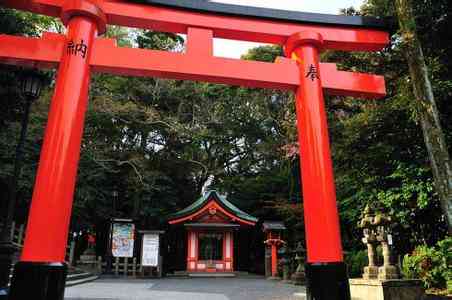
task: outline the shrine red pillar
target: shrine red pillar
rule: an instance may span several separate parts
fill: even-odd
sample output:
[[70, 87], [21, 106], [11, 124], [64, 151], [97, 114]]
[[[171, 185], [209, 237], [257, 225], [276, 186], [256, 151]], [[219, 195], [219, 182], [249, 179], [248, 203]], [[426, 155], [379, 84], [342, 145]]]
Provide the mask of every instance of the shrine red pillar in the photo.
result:
[[277, 266], [278, 262], [277, 251], [277, 245], [274, 243], [272, 243], [271, 246], [271, 269], [272, 277], [276, 277], [277, 275]]
[[84, 118], [87, 105], [88, 91], [90, 80], [90, 69], [89, 62], [94, 41], [98, 33], [105, 31], [106, 18], [102, 12], [96, 4], [87, 0], [68, 0], [63, 7], [62, 19], [68, 28], [66, 41], [59, 67], [54, 95], [51, 103], [34, 190], [29, 216], [24, 246], [20, 261], [15, 265], [9, 299], [14, 300], [32, 299], [37, 300], [62, 300], [64, 296], [64, 290], [67, 268], [65, 258], [72, 204], [84, 125]]
[[305, 230], [306, 230], [307, 258], [306, 272], [308, 299], [323, 300], [350, 300], [349, 284], [345, 265], [343, 261], [339, 222], [332, 163], [328, 133], [328, 127], [319, 64], [319, 54], [323, 45], [323, 39], [320, 34], [312, 32], [300, 32], [291, 36], [286, 43], [286, 55], [296, 61], [300, 71], [300, 85], [297, 92], [296, 101], [297, 122], [299, 138], [303, 194]]

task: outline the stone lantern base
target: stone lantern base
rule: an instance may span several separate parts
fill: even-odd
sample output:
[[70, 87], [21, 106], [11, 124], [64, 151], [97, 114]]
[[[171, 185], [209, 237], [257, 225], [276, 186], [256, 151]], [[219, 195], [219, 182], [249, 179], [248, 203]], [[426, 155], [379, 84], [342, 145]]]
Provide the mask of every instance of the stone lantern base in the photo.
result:
[[378, 268], [378, 279], [383, 280], [387, 280], [398, 279], [400, 278], [397, 266], [389, 265], [387, 266], [383, 266]]
[[420, 280], [388, 280], [366, 279], [350, 279], [350, 283], [351, 299], [354, 300], [422, 300], [424, 296], [424, 290]]
[[96, 254], [94, 248], [89, 248], [85, 250], [85, 251], [80, 257], [80, 261], [77, 261], [77, 266], [82, 269], [93, 273], [97, 272], [98, 266], [98, 262], [96, 256]]
[[305, 285], [306, 281], [306, 276], [304, 272], [294, 272], [296, 273], [292, 274], [291, 279], [293, 283], [293, 284], [298, 285]]
[[367, 280], [373, 279], [377, 279], [378, 278], [379, 268], [376, 266], [366, 266], [364, 269], [363, 278]]

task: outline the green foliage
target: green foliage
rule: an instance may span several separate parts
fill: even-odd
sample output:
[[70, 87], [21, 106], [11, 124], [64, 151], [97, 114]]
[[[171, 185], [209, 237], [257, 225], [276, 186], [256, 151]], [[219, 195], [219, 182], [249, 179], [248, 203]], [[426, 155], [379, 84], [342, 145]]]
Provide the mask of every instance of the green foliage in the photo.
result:
[[[209, 175], [214, 175], [216, 187], [228, 192], [241, 208], [259, 216], [275, 216], [273, 208], [278, 204], [290, 202], [289, 192], [295, 195], [295, 181], [286, 179], [289, 174], [292, 179], [293, 168], [287, 165], [280, 147], [285, 144], [287, 127], [285, 112], [292, 109], [291, 98], [284, 93], [219, 85], [147, 78], [131, 78], [106, 75], [95, 75], [91, 87], [91, 95], [81, 156], [74, 212], [77, 223], [87, 223], [113, 216], [135, 217], [148, 225], [163, 226], [167, 215], [191, 203], [199, 194]], [[148, 31], [133, 31], [137, 38], [131, 42], [129, 32], [114, 27], [109, 29], [108, 35], [119, 38], [119, 42], [132, 44], [144, 48], [179, 51], [183, 41], [178, 36]], [[261, 52], [257, 51], [252, 59], [262, 60]], [[113, 191], [118, 191], [118, 199], [112, 199]]]
[[409, 220], [418, 209], [425, 209], [429, 203], [429, 199], [433, 197], [433, 182], [428, 176], [428, 169], [424, 168], [417, 168], [412, 166], [408, 166], [399, 163], [394, 171], [387, 178], [389, 181], [394, 180], [395, 185], [382, 191], [378, 191], [376, 196], [380, 203], [381, 203], [390, 210], [391, 215], [395, 216], [397, 220], [403, 224], [409, 224]]
[[[24, 108], [24, 102], [20, 90], [20, 85], [23, 69], [13, 66], [8, 66], [4, 65], [0, 67], [0, 97], [2, 105], [2, 109], [0, 112], [0, 165], [0, 217], [3, 217], [10, 194], [15, 150], [20, 130], [20, 121], [22, 117]], [[25, 154], [23, 160], [24, 166], [22, 170], [22, 175], [18, 181], [18, 197], [22, 200], [18, 202], [17, 218], [21, 223], [26, 217], [26, 212], [28, 208], [28, 201], [31, 196], [32, 183], [34, 182], [34, 178], [42, 137], [42, 130], [37, 129], [42, 123], [34, 121], [41, 119], [38, 116], [32, 113], [27, 140], [24, 147]], [[51, 18], [4, 8], [0, 8], [0, 33], [5, 34], [36, 36], [53, 26], [55, 20]], [[33, 110], [37, 107], [35, 104]]]
[[[394, 238], [397, 250], [401, 253], [411, 252], [415, 246], [424, 243], [432, 245], [445, 236], [446, 228], [438, 197], [434, 189], [429, 161], [424, 144], [422, 132], [418, 122], [417, 104], [413, 100], [412, 89], [402, 49], [398, 43], [398, 35], [394, 34], [392, 46], [378, 53], [352, 53], [328, 52], [324, 54], [324, 59], [333, 62], [339, 62], [341, 69], [381, 74], [386, 77], [388, 95], [385, 99], [374, 101], [333, 97], [328, 103], [332, 143], [333, 157], [345, 247], [349, 249], [362, 248], [361, 243], [355, 238], [362, 233], [355, 227], [361, 212], [367, 203], [374, 203], [388, 211], [397, 223], [394, 229]], [[449, 147], [452, 145], [450, 130], [452, 123], [447, 121], [452, 112], [447, 104], [451, 93], [449, 82], [451, 73], [449, 68], [451, 51], [448, 41], [452, 35], [444, 30], [451, 18], [444, 15], [445, 7], [450, 6], [450, 2], [442, 1], [413, 1], [419, 20], [419, 29], [427, 59], [433, 78], [432, 84], [438, 101]], [[360, 13], [365, 15], [394, 16], [393, 1], [381, 0], [368, 0]], [[355, 14], [352, 10], [344, 13]]]
[[349, 252], [345, 253], [345, 262], [347, 266], [348, 273], [350, 278], [359, 278], [362, 276], [364, 267], [368, 265], [368, 260], [367, 251], [363, 250], [359, 251], [353, 252]]
[[167, 50], [176, 51], [181, 50], [184, 42], [182, 37], [178, 35], [158, 32], [152, 31], [145, 31], [138, 35], [136, 41], [139, 48], [155, 49], [160, 50]]
[[268, 62], [274, 62], [276, 57], [280, 56], [284, 56], [283, 52], [281, 47], [279, 46], [269, 45], [271, 46], [264, 46], [258, 47], [251, 49], [244, 55], [242, 55], [242, 59], [249, 60], [254, 60]]
[[40, 34], [44, 31], [54, 28], [60, 23], [53, 18], [15, 10], [2, 8], [0, 6], [0, 32], [8, 34], [19, 34], [23, 35], [36, 36]]
[[403, 262], [403, 273], [406, 278], [417, 279], [421, 279], [423, 282], [425, 287], [429, 289], [434, 288], [438, 288], [443, 289], [447, 287], [450, 293], [452, 292], [450, 283], [452, 282], [452, 238], [450, 237], [437, 243], [436, 247], [429, 247], [425, 245], [419, 246], [415, 249], [411, 255], [405, 255]]

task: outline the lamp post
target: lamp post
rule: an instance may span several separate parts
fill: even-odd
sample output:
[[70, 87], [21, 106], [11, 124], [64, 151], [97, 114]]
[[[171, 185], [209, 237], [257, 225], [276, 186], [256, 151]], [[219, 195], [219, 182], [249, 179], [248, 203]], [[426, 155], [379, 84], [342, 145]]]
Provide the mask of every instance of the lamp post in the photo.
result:
[[21, 90], [24, 100], [24, 112], [22, 118], [20, 136], [16, 148], [13, 175], [11, 179], [11, 191], [8, 204], [6, 217], [0, 235], [0, 300], [2, 295], [6, 295], [6, 290], [9, 282], [10, 272], [12, 264], [12, 256], [16, 249], [12, 243], [11, 233], [17, 199], [18, 182], [21, 172], [23, 161], [23, 146], [25, 142], [28, 126], [30, 109], [33, 102], [40, 97], [43, 80], [43, 77], [35, 71], [31, 72], [27, 72], [24, 76], [21, 83]]
[[[112, 273], [113, 261], [112, 246], [113, 222], [114, 218], [112, 216], [109, 221], [108, 241], [107, 245], [106, 260], [106, 268], [105, 273], [112, 276], [113, 272]], [[115, 186], [115, 188], [112, 193], [113, 205], [113, 216], [115, 216], [116, 212], [116, 205], [118, 194], [118, 192]]]

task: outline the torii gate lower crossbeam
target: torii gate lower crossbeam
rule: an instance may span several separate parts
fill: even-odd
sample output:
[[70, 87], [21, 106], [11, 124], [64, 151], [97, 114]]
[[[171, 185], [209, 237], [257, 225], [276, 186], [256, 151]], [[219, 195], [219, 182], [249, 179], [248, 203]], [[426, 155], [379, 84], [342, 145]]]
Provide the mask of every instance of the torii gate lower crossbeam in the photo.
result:
[[[49, 114], [21, 260], [15, 267], [9, 300], [37, 299], [63, 300], [67, 267], [64, 263], [66, 245], [87, 102], [90, 76], [91, 72], [106, 72], [119, 75], [148, 76], [193, 80], [296, 91], [296, 107], [302, 163], [303, 195], [308, 259], [307, 260], [308, 300], [350, 300], [347, 275], [343, 259], [333, 173], [323, 93], [372, 98], [382, 97], [385, 93], [384, 79], [379, 76], [338, 71], [334, 64], [320, 64], [319, 53], [324, 49], [358, 50], [371, 51], [380, 49], [388, 43], [388, 34], [381, 28], [360, 28], [354, 24], [311, 24], [312, 19], [304, 25], [288, 21], [251, 18], [206, 12], [200, 13], [177, 8], [140, 5], [121, 0], [56, 0], [7, 1], [8, 5], [54, 16], [59, 14], [69, 29], [66, 35], [47, 34], [38, 39], [0, 35], [0, 62], [11, 64], [48, 68], [58, 67], [58, 76]], [[111, 23], [188, 33], [186, 54], [117, 47], [112, 40], [96, 38], [97, 34], [105, 31], [107, 20]], [[284, 44], [287, 58], [280, 58], [274, 63], [253, 62], [214, 57], [212, 51], [213, 36], [229, 37], [244, 40], [270, 42]]]

